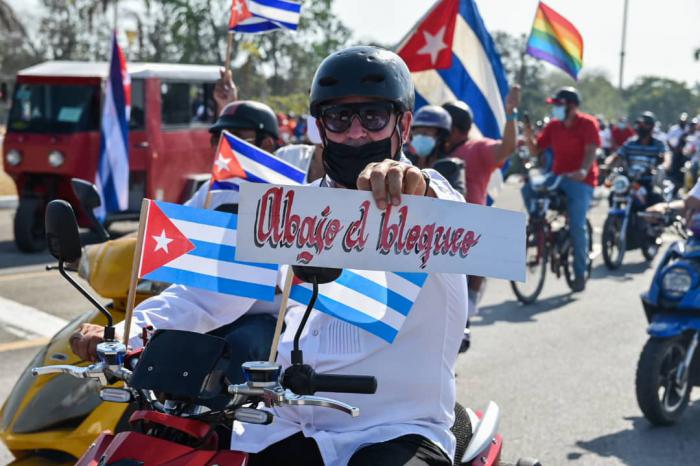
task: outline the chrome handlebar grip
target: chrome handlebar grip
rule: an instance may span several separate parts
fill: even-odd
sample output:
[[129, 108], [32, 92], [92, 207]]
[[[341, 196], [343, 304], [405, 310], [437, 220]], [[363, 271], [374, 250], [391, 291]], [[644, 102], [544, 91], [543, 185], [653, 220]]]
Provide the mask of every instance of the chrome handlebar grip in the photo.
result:
[[272, 387], [253, 387], [244, 383], [245, 384], [230, 385], [227, 392], [235, 397], [232, 404], [236, 405], [245, 403], [247, 397], [260, 397], [267, 407], [277, 407], [285, 405], [294, 406], [315, 406], [335, 409], [355, 417], [359, 416], [360, 412], [359, 408], [354, 407], [346, 403], [335, 400], [329, 398], [305, 395], [298, 395], [288, 389], [283, 389], [281, 385], [276, 385]]

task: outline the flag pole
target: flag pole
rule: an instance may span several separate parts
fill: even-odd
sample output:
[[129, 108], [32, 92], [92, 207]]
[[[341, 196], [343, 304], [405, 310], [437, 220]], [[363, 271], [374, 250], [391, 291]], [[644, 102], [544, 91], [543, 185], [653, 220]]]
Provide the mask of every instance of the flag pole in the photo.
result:
[[293, 273], [292, 266], [289, 264], [285, 280], [285, 281], [280, 308], [274, 334], [271, 346], [269, 358], [268, 362], [275, 362], [277, 354], [277, 349], [286, 313], [287, 306], [293, 280]]
[[231, 60], [232, 56], [233, 40], [233, 31], [229, 30], [227, 36], [227, 44], [225, 57], [224, 62], [224, 66], [226, 70], [230, 70], [233, 78], [232, 71]]
[[627, 23], [628, 9], [628, 0], [624, 0], [624, 4], [623, 21], [622, 28], [621, 49], [620, 54], [619, 77], [618, 90], [622, 91], [623, 85], [624, 63], [625, 56], [626, 36]]
[[141, 259], [143, 246], [144, 235], [149, 208], [149, 199], [144, 198], [142, 202], [139, 221], [139, 226], [134, 254], [126, 309], [123, 342], [126, 346], [128, 344], [131, 322], [135, 303], [136, 291], [138, 280], [139, 267]]
[[521, 53], [521, 65], [519, 73], [518, 82], [519, 84], [523, 85], [526, 73], [525, 57], [527, 53], [527, 49], [530, 37], [531, 37], [535, 22], [537, 17], [537, 13], [539, 10], [540, 1], [538, 1], [536, 7], [531, 27], [524, 44], [524, 48]]

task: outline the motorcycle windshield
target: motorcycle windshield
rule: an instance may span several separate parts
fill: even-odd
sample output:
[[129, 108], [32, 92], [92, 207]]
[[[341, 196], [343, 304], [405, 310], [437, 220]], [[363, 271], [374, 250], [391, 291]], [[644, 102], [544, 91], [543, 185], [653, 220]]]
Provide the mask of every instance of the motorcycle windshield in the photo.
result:
[[53, 134], [57, 133], [64, 134], [98, 130], [100, 121], [100, 90], [98, 85], [86, 85], [17, 83], [8, 122], [8, 131], [12, 132]]

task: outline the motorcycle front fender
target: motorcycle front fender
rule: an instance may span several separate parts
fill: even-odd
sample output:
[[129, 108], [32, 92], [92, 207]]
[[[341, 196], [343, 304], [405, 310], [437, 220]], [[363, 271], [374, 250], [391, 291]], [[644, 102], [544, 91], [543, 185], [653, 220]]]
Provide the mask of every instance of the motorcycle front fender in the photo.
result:
[[700, 331], [700, 317], [696, 316], [685, 316], [678, 314], [656, 314], [647, 330], [648, 335], [657, 338], [669, 338], [681, 335], [688, 331]]

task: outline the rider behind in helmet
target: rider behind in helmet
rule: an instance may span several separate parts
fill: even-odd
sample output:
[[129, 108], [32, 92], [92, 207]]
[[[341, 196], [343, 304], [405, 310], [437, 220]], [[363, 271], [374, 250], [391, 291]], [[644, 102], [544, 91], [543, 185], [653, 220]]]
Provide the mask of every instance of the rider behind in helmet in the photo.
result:
[[465, 184], [464, 161], [458, 158], [445, 156], [445, 144], [451, 131], [452, 119], [448, 112], [439, 106], [429, 105], [421, 108], [415, 113], [412, 125], [412, 137], [411, 144], [414, 156], [412, 160], [415, 165], [420, 168], [432, 168], [439, 172], [448, 180], [454, 189], [464, 195], [466, 191]]

